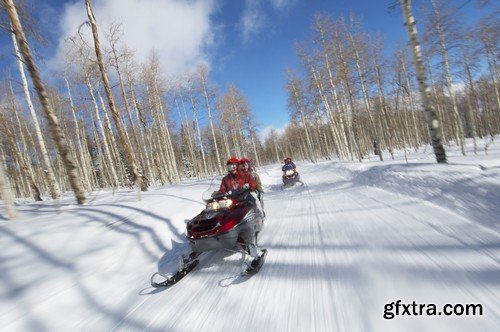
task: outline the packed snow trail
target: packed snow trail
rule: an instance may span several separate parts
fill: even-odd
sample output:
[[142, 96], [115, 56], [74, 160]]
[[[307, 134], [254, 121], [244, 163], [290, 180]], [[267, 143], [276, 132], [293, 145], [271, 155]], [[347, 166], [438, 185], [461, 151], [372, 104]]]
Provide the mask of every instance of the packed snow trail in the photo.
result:
[[[46, 203], [20, 205], [19, 210], [28, 220], [0, 226], [0, 267], [2, 282], [0, 288], [0, 318], [3, 330], [52, 330], [253, 331], [495, 331], [500, 325], [500, 238], [495, 224], [471, 219], [465, 210], [457, 210], [446, 204], [437, 205], [423, 195], [409, 196], [412, 190], [390, 179], [372, 178], [378, 171], [349, 163], [298, 164], [305, 185], [281, 190], [279, 167], [265, 169], [261, 175], [266, 190], [265, 201], [267, 218], [259, 243], [269, 250], [265, 264], [258, 274], [249, 278], [241, 276], [241, 255], [224, 251], [208, 253], [200, 257], [200, 264], [179, 283], [168, 289], [149, 288], [149, 277], [153, 272], [176, 267], [178, 255], [189, 250], [183, 236], [185, 219], [194, 217], [203, 207], [199, 198], [208, 185], [208, 181], [180, 184], [144, 193], [142, 202], [137, 202], [133, 192], [124, 192], [111, 196], [97, 195], [88, 207], [79, 207], [64, 203], [59, 206]], [[384, 305], [400, 300], [404, 303], [436, 304], [439, 311], [444, 304], [482, 304], [483, 316], [397, 316], [392, 319], [383, 319]], [[488, 184], [500, 189], [500, 175], [488, 172]], [[495, 207], [485, 201], [492, 220]], [[399, 167], [401, 172], [411, 176], [414, 171]]]

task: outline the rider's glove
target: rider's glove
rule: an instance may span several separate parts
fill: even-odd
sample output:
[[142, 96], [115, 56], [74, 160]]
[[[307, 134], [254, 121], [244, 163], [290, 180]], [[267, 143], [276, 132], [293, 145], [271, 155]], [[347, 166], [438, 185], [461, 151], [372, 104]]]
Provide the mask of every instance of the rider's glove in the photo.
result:
[[250, 187], [248, 183], [246, 183], [243, 185], [243, 189], [249, 189]]

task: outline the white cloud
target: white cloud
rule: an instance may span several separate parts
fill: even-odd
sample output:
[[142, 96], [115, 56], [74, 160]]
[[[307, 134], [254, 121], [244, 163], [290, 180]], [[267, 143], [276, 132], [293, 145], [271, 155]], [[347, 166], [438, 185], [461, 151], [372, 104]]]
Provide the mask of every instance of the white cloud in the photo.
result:
[[264, 11], [261, 7], [261, 0], [245, 0], [245, 7], [244, 11], [240, 20], [240, 24], [242, 32], [243, 42], [248, 42], [253, 35], [258, 34], [265, 24], [266, 18]]
[[[176, 75], [190, 70], [201, 62], [207, 62], [207, 49], [213, 42], [213, 28], [209, 19], [215, 9], [213, 0], [188, 0], [184, 1], [172, 0], [104, 0], [93, 2], [93, 9], [99, 28], [100, 43], [104, 43], [105, 29], [112, 23], [121, 23], [123, 31], [123, 42], [130, 48], [134, 50], [138, 60], [143, 62], [147, 60], [154, 49], [158, 56], [164, 73], [168, 75]], [[84, 1], [79, 1], [65, 6], [60, 21], [59, 27], [62, 32], [56, 57], [52, 60], [53, 65], [61, 59], [64, 47], [62, 41], [66, 38], [74, 35], [83, 22], [88, 21]], [[90, 27], [82, 27], [89, 34], [90, 36]]]
[[[274, 13], [271, 12], [284, 12], [296, 4], [298, 0], [245, 0], [245, 6], [239, 23], [242, 33], [243, 41], [246, 43], [254, 36], [258, 35], [265, 27], [269, 21], [269, 15]], [[266, 3], [269, 3], [272, 11], [266, 8]]]
[[260, 140], [263, 142], [271, 132], [273, 130], [275, 130], [276, 131], [278, 135], [280, 135], [284, 133], [288, 124], [285, 124], [283, 127], [279, 128], [275, 128], [275, 127], [271, 125], [266, 127], [259, 131], [258, 135]]
[[298, 0], [271, 0], [271, 5], [277, 9], [283, 9], [288, 6], [289, 7], [290, 7], [295, 4]]

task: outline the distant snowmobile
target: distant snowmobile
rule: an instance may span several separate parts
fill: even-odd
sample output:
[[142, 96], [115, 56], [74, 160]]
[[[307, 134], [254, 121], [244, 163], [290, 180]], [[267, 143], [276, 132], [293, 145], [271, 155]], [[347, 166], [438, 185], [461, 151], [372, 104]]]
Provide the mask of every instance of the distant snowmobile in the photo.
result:
[[282, 189], [286, 188], [291, 187], [297, 183], [300, 183], [301, 185], [305, 185], [304, 184], [300, 179], [300, 175], [296, 170], [292, 169], [286, 169], [285, 165], [284, 168], [282, 178], [283, 184]]
[[[263, 215], [257, 207], [257, 201], [248, 189], [238, 190], [226, 193], [212, 192], [214, 180], [211, 186], [202, 196], [206, 204], [205, 209], [187, 223], [186, 230], [186, 236], [191, 246], [192, 251], [187, 258], [181, 256], [179, 270], [171, 276], [165, 276], [158, 272], [151, 277], [151, 286], [156, 287], [167, 287], [173, 285], [190, 272], [199, 262], [198, 258], [200, 254], [208, 251], [221, 249], [238, 252], [251, 257], [251, 262], [244, 262], [243, 275], [252, 275], [258, 272], [263, 265], [268, 249], [258, 249], [258, 235], [263, 226]], [[159, 282], [154, 281], [156, 275], [160, 275], [165, 279]]]
[[282, 190], [286, 188], [290, 187], [294, 185], [298, 182], [302, 185], [304, 185], [304, 183], [300, 180], [300, 176], [298, 172], [296, 171], [296, 167], [291, 157], [286, 157], [283, 162], [282, 165], [282, 173], [283, 171], [282, 179], [283, 183], [282, 188]]

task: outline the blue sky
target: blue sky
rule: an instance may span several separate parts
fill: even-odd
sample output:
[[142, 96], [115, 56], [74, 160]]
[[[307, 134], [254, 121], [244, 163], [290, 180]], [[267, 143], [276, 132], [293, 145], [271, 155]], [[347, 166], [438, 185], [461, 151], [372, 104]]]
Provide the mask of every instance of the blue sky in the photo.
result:
[[264, 18], [264, 23], [246, 39], [242, 38], [241, 26], [236, 23], [245, 10], [245, 1], [226, 1], [227, 6], [215, 17], [226, 24], [225, 29], [225, 39], [220, 49], [221, 55], [213, 58], [212, 77], [219, 82], [233, 81], [246, 95], [262, 129], [271, 126], [275, 128], [280, 128], [290, 120], [287, 109], [287, 96], [284, 89], [286, 68], [298, 68], [294, 47], [295, 42], [306, 39], [311, 33], [311, 27], [315, 13], [327, 13], [335, 17], [342, 15], [347, 16], [351, 10], [359, 17], [363, 19], [364, 26], [373, 31], [379, 31], [393, 41], [404, 42], [405, 32], [402, 22], [401, 13], [397, 11], [389, 13], [387, 8], [389, 1], [358, 0], [346, 1], [308, 0], [304, 1], [290, 1], [281, 8], [274, 8], [269, 1], [261, 1], [260, 11]]
[[[140, 59], [146, 59], [153, 47], [160, 53], [161, 63], [166, 75], [173, 75], [192, 70], [197, 63], [203, 62], [210, 65], [210, 80], [224, 91], [229, 83], [234, 83], [246, 96], [255, 115], [261, 131], [266, 131], [270, 128], [282, 128], [289, 120], [287, 108], [287, 97], [284, 89], [286, 68], [298, 68], [294, 47], [294, 43], [309, 38], [314, 15], [319, 12], [328, 14], [333, 17], [348, 16], [351, 11], [359, 18], [367, 31], [378, 32], [385, 38], [388, 54], [394, 45], [406, 43], [406, 35], [400, 10], [389, 11], [388, 7], [395, 0], [197, 0], [184, 1], [172, 0], [92, 0], [95, 16], [100, 23], [123, 22], [126, 43], [136, 50]], [[83, 0], [47, 0], [35, 2], [36, 12], [45, 16], [42, 29], [50, 35], [52, 44], [44, 51], [47, 68], [57, 67], [63, 49], [62, 40], [76, 32], [78, 26], [87, 19]], [[456, 4], [465, 4], [464, 11], [474, 8], [471, 0], [458, 0]], [[2, 36], [2, 53], [11, 51]], [[426, 4], [427, 0], [413, 1], [416, 7]]]

